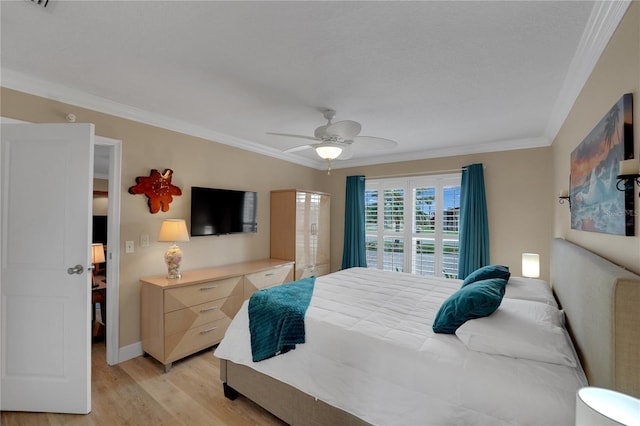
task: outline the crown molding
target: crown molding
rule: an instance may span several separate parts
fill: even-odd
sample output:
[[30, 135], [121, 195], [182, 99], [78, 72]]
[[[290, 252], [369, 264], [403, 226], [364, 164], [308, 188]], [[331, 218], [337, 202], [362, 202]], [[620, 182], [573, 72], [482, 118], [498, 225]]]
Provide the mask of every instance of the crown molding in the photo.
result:
[[582, 89], [586, 83], [599, 59], [624, 16], [632, 0], [615, 0], [613, 1], [596, 1], [594, 5], [581, 40], [571, 63], [558, 97], [552, 110], [544, 136], [550, 141], [554, 141]]
[[411, 152], [364, 158], [360, 159], [353, 159], [336, 162], [332, 162], [332, 169], [338, 169], [400, 162], [439, 158], [457, 156], [495, 152], [544, 147], [552, 145], [548, 139], [542, 137], [540, 138], [529, 138], [489, 142], [470, 145], [449, 147], [423, 151], [419, 152]]
[[325, 163], [283, 153], [278, 150], [246, 140], [164, 115], [151, 112], [87, 93], [70, 87], [35, 78], [10, 69], [2, 68], [1, 73], [2, 77], [1, 84], [4, 87], [60, 102], [138, 122], [173, 131], [209, 140], [264, 155], [306, 166], [321, 169]]
[[[323, 159], [314, 160], [299, 155], [283, 153], [278, 150], [215, 131], [170, 117], [153, 113], [83, 92], [76, 89], [33, 78], [7, 69], [2, 69], [2, 86], [19, 91], [111, 115], [217, 142], [260, 154], [265, 155], [319, 170], [325, 170], [328, 166]], [[332, 169], [336, 169], [435, 158], [538, 147], [551, 145], [546, 138], [531, 138], [529, 139], [513, 140], [474, 144], [470, 146], [459, 146], [414, 152], [367, 157], [359, 159], [339, 160], [331, 162]]]

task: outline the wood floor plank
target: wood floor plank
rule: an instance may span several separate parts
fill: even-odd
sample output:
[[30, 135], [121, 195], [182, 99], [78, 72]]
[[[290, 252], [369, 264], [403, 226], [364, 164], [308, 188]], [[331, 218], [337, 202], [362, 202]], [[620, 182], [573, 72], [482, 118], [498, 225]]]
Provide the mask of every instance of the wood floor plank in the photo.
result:
[[115, 366], [108, 366], [106, 362], [106, 349], [104, 343], [95, 343], [92, 352], [92, 412], [86, 415], [55, 414], [51, 413], [1, 412], [0, 425], [5, 426], [135, 426], [143, 425], [180, 426], [236, 426], [263, 425], [284, 426], [284, 423], [252, 402], [241, 396], [233, 402], [224, 397], [219, 374], [219, 363], [210, 350], [200, 352], [175, 363], [169, 372], [165, 373], [162, 365], [150, 357], [138, 357]]

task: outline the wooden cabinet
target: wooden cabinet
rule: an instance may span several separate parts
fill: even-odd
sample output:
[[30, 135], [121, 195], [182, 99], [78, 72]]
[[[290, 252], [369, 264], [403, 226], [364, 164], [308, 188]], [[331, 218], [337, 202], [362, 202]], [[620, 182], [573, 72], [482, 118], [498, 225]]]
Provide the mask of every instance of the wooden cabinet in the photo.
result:
[[161, 362], [167, 372], [171, 368], [172, 362], [220, 342], [228, 326], [245, 299], [258, 289], [280, 284], [293, 280], [293, 262], [275, 259], [266, 259], [213, 268], [182, 272], [182, 278], [171, 280], [163, 276], [141, 278], [142, 347], [144, 352]]
[[314, 275], [318, 276], [330, 273], [330, 195], [325, 193], [291, 189], [271, 191], [271, 257], [295, 261], [295, 280]]

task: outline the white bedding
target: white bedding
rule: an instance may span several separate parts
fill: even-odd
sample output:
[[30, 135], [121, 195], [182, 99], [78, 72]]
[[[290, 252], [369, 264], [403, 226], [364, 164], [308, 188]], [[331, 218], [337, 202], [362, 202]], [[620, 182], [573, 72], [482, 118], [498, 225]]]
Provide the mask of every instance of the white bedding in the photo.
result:
[[359, 268], [353, 268], [317, 278], [313, 295], [305, 320], [306, 342], [290, 352], [256, 363], [252, 361], [246, 301], [233, 321], [215, 353], [217, 357], [249, 366], [375, 425], [529, 425], [574, 424], [575, 391], [588, 384], [578, 362], [578, 367], [508, 357], [469, 350], [456, 335], [434, 334], [430, 326], [442, 302], [459, 288], [461, 281]]

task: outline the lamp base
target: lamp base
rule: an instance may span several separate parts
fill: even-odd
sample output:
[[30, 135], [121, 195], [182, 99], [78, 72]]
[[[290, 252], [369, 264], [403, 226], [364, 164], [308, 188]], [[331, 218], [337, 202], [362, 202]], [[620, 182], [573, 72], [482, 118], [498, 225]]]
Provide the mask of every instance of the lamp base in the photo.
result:
[[167, 251], [164, 256], [165, 261], [167, 265], [168, 272], [167, 279], [177, 279], [181, 278], [180, 265], [182, 258], [182, 251], [176, 244], [172, 244]]
[[99, 287], [99, 283], [96, 277], [96, 272], [95, 265], [94, 267], [91, 272], [92, 272], [92, 288], [94, 288]]

